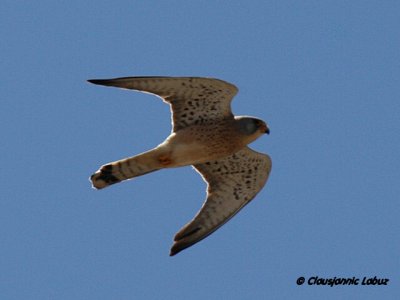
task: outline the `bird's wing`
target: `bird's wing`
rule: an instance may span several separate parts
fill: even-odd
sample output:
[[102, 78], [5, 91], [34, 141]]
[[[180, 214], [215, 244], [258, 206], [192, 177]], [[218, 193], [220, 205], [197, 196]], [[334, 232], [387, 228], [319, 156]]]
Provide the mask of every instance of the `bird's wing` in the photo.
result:
[[254, 151], [247, 147], [225, 158], [200, 164], [194, 165], [194, 167], [208, 184], [207, 198], [202, 207], [193, 220], [187, 224], [176, 234], [170, 255], [174, 255], [186, 248], [191, 246], [211, 234], [230, 219], [255, 197], [265, 184], [268, 178], [271, 168], [271, 160], [269, 156]]
[[233, 118], [230, 105], [232, 99], [238, 91], [237, 87], [227, 82], [218, 79], [195, 77], [123, 77], [125, 78], [105, 79], [94, 79], [88, 81], [94, 84], [130, 89], [153, 94], [160, 96], [163, 100], [171, 105], [173, 132], [193, 124], [200, 124], [204, 122], [209, 122], [213, 119], [229, 118]]

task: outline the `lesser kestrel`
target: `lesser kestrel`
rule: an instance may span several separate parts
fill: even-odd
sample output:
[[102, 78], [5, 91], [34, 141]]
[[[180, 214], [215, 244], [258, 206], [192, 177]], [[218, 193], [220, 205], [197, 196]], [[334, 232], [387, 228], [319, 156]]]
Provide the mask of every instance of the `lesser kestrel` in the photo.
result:
[[174, 255], [200, 241], [215, 231], [248, 204], [265, 185], [271, 169], [271, 158], [267, 155], [253, 151], [246, 146], [270, 130], [265, 122], [256, 118], [245, 116], [234, 116], [231, 111], [230, 103], [238, 90], [233, 84], [217, 79], [194, 77], [125, 77], [121, 78], [88, 81], [94, 84], [130, 89], [157, 95], [170, 105], [172, 116], [172, 132], [163, 143], [151, 150], [135, 156], [104, 165], [90, 177], [94, 188], [101, 189], [113, 184], [161, 169], [191, 165], [199, 172], [208, 185], [206, 200], [197, 215], [176, 234], [170, 255]]

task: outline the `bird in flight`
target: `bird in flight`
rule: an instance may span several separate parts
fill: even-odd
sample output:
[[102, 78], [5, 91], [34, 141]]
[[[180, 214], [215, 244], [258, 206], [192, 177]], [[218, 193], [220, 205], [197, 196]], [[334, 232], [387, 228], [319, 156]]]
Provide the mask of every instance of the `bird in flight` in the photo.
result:
[[201, 175], [208, 186], [206, 199], [196, 216], [175, 235], [170, 254], [172, 256], [205, 238], [224, 224], [252, 200], [265, 184], [271, 170], [271, 160], [269, 156], [250, 149], [247, 145], [269, 131], [267, 124], [259, 119], [247, 116], [233, 116], [230, 104], [238, 89], [233, 84], [217, 79], [197, 77], [124, 77], [111, 79], [95, 79], [87, 81], [94, 84], [134, 90], [157, 95], [170, 105], [172, 117], [172, 131], [165, 141], [153, 149], [138, 155], [103, 165], [90, 178], [94, 188], [101, 189], [116, 183], [162, 169], [191, 165]]

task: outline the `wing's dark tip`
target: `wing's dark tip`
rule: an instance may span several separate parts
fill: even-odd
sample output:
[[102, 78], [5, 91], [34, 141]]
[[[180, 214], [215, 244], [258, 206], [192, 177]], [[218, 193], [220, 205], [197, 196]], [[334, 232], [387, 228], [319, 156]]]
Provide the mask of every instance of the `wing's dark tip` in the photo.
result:
[[93, 84], [99, 85], [103, 85], [107, 86], [111, 84], [111, 81], [106, 79], [91, 79], [87, 80], [87, 81]]
[[[174, 239], [174, 243], [170, 251], [170, 256], [173, 256], [185, 249], [190, 247], [199, 241], [199, 239], [191, 239], [190, 241], [190, 236], [191, 236], [196, 233], [201, 229], [201, 227], [197, 227], [185, 233], [185, 230], [181, 230], [175, 237]], [[189, 240], [187, 239], [189, 236]]]
[[174, 256], [183, 250], [187, 248], [187, 246], [185, 247], [183, 247], [179, 244], [175, 243], [171, 248], [169, 256]]

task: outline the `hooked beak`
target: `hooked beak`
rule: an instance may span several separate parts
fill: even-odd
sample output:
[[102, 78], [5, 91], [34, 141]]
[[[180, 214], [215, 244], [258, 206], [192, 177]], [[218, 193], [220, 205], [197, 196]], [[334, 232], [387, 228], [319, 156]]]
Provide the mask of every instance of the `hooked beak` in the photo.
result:
[[267, 125], [265, 124], [263, 124], [260, 128], [261, 132], [268, 134], [270, 134], [270, 131]]

